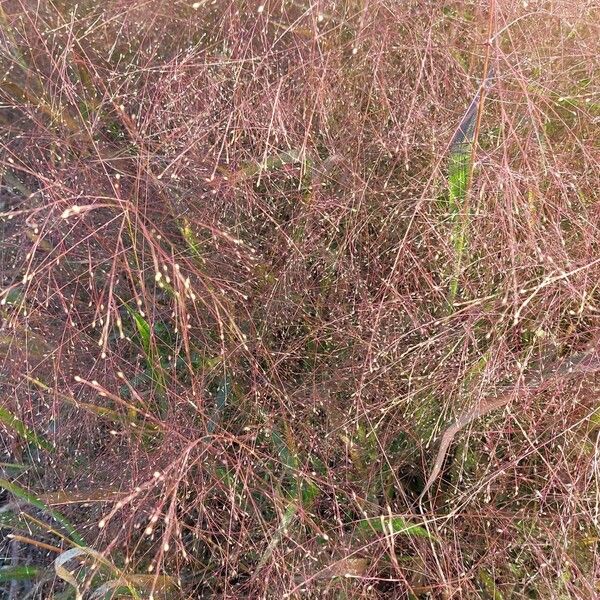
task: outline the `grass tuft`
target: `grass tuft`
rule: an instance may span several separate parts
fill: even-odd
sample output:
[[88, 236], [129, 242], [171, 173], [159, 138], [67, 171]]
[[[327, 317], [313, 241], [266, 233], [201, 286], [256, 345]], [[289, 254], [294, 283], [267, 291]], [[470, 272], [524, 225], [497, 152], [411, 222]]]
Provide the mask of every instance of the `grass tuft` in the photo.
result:
[[545, 2], [395, 2], [372, 0], [168, 2], [7, 0], [0, 7], [0, 423], [0, 570], [0, 596], [15, 599], [95, 597], [234, 598], [597, 598], [599, 506], [597, 484], [600, 415], [596, 389], [600, 328], [600, 269], [598, 117], [598, 7], [585, 0]]

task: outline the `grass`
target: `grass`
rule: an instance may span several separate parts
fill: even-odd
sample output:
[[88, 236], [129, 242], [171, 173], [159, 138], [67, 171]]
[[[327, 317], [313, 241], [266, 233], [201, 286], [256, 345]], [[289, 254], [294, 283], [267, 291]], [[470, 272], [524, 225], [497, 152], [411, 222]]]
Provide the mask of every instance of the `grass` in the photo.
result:
[[85, 543], [83, 539], [70, 522], [60, 513], [52, 509], [45, 504], [38, 498], [14, 482], [9, 481], [4, 479], [0, 479], [0, 487], [9, 492], [14, 497], [44, 512], [66, 530], [71, 540], [77, 544], [84, 545]]
[[42, 437], [31, 430], [21, 421], [5, 408], [0, 407], [0, 420], [8, 430], [13, 432], [28, 442], [40, 448], [38, 449], [52, 451], [54, 446]]
[[[9, 598], [302, 598], [592, 598], [598, 595], [598, 440], [600, 411], [595, 370], [582, 368], [567, 377], [548, 376], [548, 367], [599, 349], [600, 322], [598, 200], [598, 9], [583, 0], [544, 3], [392, 3], [381, 0], [166, 2], [13, 1], [0, 6], [0, 594]], [[456, 419], [465, 420], [423, 501], [444, 433]], [[512, 397], [497, 410], [483, 411], [507, 388]]]

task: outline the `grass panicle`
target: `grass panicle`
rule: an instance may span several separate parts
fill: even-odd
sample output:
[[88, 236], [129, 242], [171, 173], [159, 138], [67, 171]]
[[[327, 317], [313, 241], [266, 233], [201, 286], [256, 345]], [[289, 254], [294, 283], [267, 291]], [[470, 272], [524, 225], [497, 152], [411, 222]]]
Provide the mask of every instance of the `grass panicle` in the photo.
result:
[[[10, 598], [286, 598], [593, 598], [598, 596], [598, 455], [600, 423], [596, 372], [600, 319], [598, 7], [587, 0], [540, 2], [391, 2], [383, 0], [168, 1], [6, 0], [0, 10], [0, 596]], [[571, 371], [547, 376], [548, 364]]]

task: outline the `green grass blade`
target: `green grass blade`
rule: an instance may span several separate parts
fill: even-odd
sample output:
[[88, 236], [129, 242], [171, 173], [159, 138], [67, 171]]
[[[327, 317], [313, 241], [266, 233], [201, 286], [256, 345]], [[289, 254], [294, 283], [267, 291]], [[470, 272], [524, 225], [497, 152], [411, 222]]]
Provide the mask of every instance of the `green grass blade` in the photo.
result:
[[478, 578], [480, 583], [485, 593], [485, 598], [489, 598], [489, 600], [504, 600], [504, 597], [500, 591], [497, 587], [494, 579], [487, 569], [479, 569]]
[[127, 310], [133, 319], [146, 356], [149, 356], [151, 352], [151, 329], [149, 324], [140, 314], [140, 313], [126, 306]]
[[27, 580], [36, 578], [40, 573], [40, 568], [33, 566], [8, 566], [6, 567], [0, 567], [0, 583], [15, 580]]
[[451, 236], [452, 245], [455, 252], [455, 261], [449, 287], [449, 305], [453, 306], [458, 293], [460, 273], [462, 269], [463, 259], [468, 243], [468, 226], [469, 222], [468, 215], [463, 214], [467, 196], [471, 166], [471, 144], [461, 144], [451, 153], [448, 172], [448, 207], [451, 221], [453, 225]]
[[11, 470], [22, 472], [27, 470], [31, 467], [29, 465], [18, 463], [10, 463], [0, 462], [0, 469]]
[[18, 485], [5, 479], [0, 479], [0, 488], [4, 489], [16, 497], [44, 512], [63, 527], [68, 532], [70, 539], [80, 546], [86, 546], [85, 541], [76, 530], [72, 524], [60, 513], [52, 509], [36, 496]]
[[[462, 269], [463, 257], [467, 248], [469, 219], [466, 209], [469, 181], [472, 169], [472, 149], [476, 126], [477, 115], [483, 98], [481, 88], [477, 92], [462, 119], [451, 143], [448, 171], [448, 207], [450, 219], [454, 225], [452, 233], [452, 242], [455, 252], [455, 263], [449, 286], [449, 305], [453, 307], [458, 291], [460, 274]], [[493, 70], [489, 69], [482, 87], [489, 87], [493, 81], [494, 75]]]
[[15, 432], [18, 436], [35, 445], [40, 449], [44, 449], [48, 451], [54, 451], [54, 446], [42, 437], [31, 430], [20, 420], [9, 411], [6, 408], [0, 407], [0, 422], [4, 424], [9, 429]]
[[448, 172], [449, 209], [451, 217], [456, 217], [463, 205], [467, 192], [470, 165], [471, 159], [470, 144], [465, 145], [461, 145], [458, 149], [453, 151], [450, 157]]
[[180, 227], [180, 231], [189, 250], [191, 255], [199, 265], [203, 265], [204, 261], [202, 248], [202, 244], [194, 232], [190, 223], [189, 220], [184, 218]]
[[423, 527], [419, 525], [412, 524], [400, 517], [393, 517], [381, 516], [365, 519], [360, 521], [358, 526], [361, 531], [366, 532], [370, 532], [389, 533], [405, 535], [413, 537], [420, 537], [433, 539], [430, 533]]
[[[152, 343], [152, 329], [150, 325], [139, 312], [132, 309], [127, 303], [123, 303], [125, 308], [134, 321], [137, 332], [139, 336], [143, 351], [145, 355], [147, 365], [152, 379], [157, 384], [159, 392], [163, 393], [166, 388], [166, 383], [164, 374], [160, 363], [160, 359]], [[161, 410], [167, 409], [163, 402], [161, 404]]]

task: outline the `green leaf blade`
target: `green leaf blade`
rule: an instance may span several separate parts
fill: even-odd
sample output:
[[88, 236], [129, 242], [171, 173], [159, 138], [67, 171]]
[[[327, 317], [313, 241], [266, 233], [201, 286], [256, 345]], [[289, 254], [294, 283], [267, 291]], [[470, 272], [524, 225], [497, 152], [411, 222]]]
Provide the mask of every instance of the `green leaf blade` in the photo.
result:
[[7, 409], [0, 406], [0, 422], [4, 424], [8, 429], [12, 430], [15, 434], [36, 446], [40, 449], [51, 451], [55, 449], [53, 445], [41, 436], [30, 429], [19, 419]]

